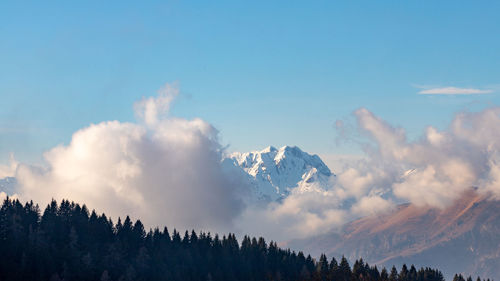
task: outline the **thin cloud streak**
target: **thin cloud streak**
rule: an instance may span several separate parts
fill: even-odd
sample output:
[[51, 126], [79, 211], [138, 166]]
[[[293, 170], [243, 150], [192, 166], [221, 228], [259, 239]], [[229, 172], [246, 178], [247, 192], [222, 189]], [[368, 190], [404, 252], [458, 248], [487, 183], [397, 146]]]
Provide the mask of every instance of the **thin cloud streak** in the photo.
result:
[[442, 87], [438, 88], [434, 88], [422, 90], [417, 94], [426, 95], [465, 95], [486, 94], [494, 92], [492, 91], [494, 90], [486, 89], [467, 88], [449, 87]]

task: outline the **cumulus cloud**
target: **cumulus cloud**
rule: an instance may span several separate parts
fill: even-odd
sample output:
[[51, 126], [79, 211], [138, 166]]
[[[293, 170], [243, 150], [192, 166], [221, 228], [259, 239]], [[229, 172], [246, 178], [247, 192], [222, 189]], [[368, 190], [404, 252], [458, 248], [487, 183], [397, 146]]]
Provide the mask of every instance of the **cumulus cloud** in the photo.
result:
[[200, 119], [189, 120], [168, 116], [168, 110], [178, 91], [176, 87], [167, 84], [155, 97], [144, 98], [135, 104], [136, 115], [141, 119], [136, 123], [127, 123], [116, 121], [109, 121], [91, 125], [74, 133], [69, 144], [57, 146], [44, 154], [46, 165], [40, 166], [18, 165], [16, 175], [19, 185], [18, 193], [21, 199], [33, 199], [40, 203], [46, 203], [53, 198], [59, 200], [64, 198], [88, 204], [92, 208], [105, 212], [114, 217], [130, 214], [134, 217], [143, 219], [148, 225], [167, 225], [180, 228], [211, 229], [225, 230], [231, 228], [234, 220], [244, 208], [239, 191], [241, 184], [238, 179], [227, 176], [221, 168], [222, 148], [218, 141], [218, 131], [208, 123]]
[[346, 183], [350, 182], [353, 190], [359, 193], [370, 193], [375, 188], [381, 188], [380, 184], [374, 184], [372, 180], [374, 174], [378, 176], [378, 182], [389, 188], [389, 192], [396, 198], [409, 201], [418, 205], [426, 205], [443, 208], [453, 201], [464, 191], [472, 187], [477, 187], [479, 191], [500, 194], [500, 188], [497, 171], [498, 153], [500, 149], [500, 108], [491, 108], [475, 113], [463, 113], [457, 114], [448, 129], [440, 131], [433, 127], [428, 127], [424, 135], [418, 140], [409, 142], [403, 129], [391, 126], [367, 110], [362, 108], [354, 112], [357, 121], [359, 130], [373, 142], [365, 148], [369, 157], [364, 162], [362, 166], [351, 167], [338, 177], [347, 177]]
[[428, 95], [464, 95], [485, 94], [492, 93], [493, 91], [494, 90], [484, 89], [469, 88], [447, 87], [437, 87], [439, 88], [435, 88], [425, 89], [418, 92], [419, 94]]

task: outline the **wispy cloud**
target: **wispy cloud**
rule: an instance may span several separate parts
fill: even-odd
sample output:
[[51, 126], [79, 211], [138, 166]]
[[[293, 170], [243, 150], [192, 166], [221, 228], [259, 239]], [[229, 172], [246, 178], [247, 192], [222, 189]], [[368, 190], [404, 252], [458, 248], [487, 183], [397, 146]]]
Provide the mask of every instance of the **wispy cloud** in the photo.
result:
[[428, 95], [464, 95], [485, 94], [491, 93], [494, 91], [490, 89], [463, 88], [453, 87], [435, 87], [437, 88], [424, 89], [417, 93], [419, 94]]

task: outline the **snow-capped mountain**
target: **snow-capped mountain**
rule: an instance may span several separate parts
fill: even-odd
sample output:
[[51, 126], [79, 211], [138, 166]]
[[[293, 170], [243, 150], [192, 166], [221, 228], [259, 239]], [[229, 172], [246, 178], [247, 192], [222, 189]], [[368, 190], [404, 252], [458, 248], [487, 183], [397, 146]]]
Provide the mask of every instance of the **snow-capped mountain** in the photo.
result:
[[284, 146], [278, 149], [271, 145], [263, 150], [243, 153], [236, 152], [229, 155], [224, 161], [225, 166], [231, 168], [233, 173], [238, 171], [242, 173], [252, 188], [252, 192], [260, 199], [269, 200], [279, 200], [287, 196], [292, 192], [304, 192], [313, 189], [326, 189], [331, 176], [335, 176], [317, 155], [311, 155], [294, 146]]

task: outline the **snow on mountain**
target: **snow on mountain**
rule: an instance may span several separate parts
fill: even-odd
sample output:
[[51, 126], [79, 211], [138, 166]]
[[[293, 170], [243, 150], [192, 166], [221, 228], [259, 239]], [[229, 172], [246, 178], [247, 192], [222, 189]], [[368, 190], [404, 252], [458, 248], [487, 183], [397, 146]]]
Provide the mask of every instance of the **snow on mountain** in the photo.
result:
[[270, 146], [262, 150], [244, 153], [235, 152], [229, 155], [222, 163], [234, 173], [241, 173], [252, 188], [252, 192], [256, 195], [258, 199], [269, 200], [281, 200], [292, 192], [305, 192], [314, 189], [327, 189], [330, 177], [335, 176], [318, 156], [309, 154], [294, 146], [284, 146], [278, 149], [272, 146]]

